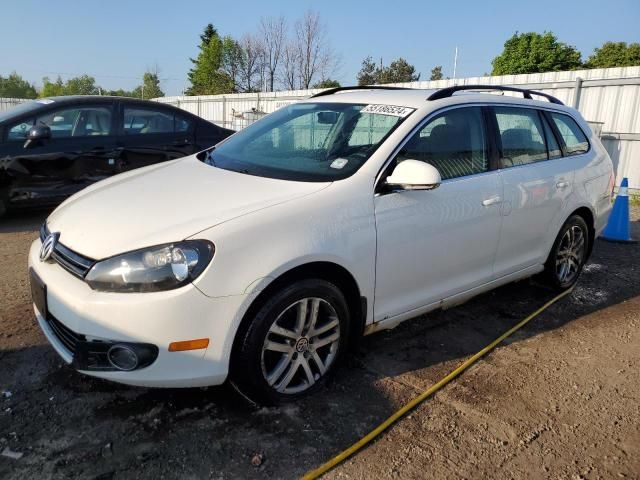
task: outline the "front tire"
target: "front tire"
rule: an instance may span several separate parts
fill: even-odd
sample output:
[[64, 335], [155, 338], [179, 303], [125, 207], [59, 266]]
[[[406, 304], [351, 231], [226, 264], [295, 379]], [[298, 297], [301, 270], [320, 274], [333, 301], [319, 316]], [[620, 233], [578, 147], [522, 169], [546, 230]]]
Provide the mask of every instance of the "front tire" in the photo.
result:
[[276, 404], [293, 400], [316, 391], [333, 372], [347, 346], [350, 320], [349, 310], [343, 294], [336, 286], [329, 282], [317, 279], [307, 279], [283, 288], [267, 299], [245, 326], [240, 329], [231, 360], [231, 381], [242, 393], [257, 403]]
[[589, 231], [585, 221], [580, 215], [572, 215], [565, 223], [561, 229], [555, 241], [548, 259], [545, 265], [545, 271], [546, 283], [553, 288], [557, 290], [565, 290], [572, 287], [577, 281], [586, 262], [589, 249]]

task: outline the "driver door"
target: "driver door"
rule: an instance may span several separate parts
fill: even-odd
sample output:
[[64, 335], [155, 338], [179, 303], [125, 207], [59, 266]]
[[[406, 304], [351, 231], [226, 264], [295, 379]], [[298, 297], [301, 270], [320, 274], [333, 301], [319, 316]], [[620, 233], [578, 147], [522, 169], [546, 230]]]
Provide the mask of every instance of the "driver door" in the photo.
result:
[[[15, 206], [29, 206], [57, 204], [69, 196], [97, 181], [112, 175], [115, 170], [115, 136], [113, 132], [113, 106], [107, 102], [94, 105], [70, 105], [51, 110], [19, 122], [15, 125], [9, 125], [6, 146], [6, 171], [11, 180], [8, 193], [9, 203]], [[51, 128], [51, 138], [26, 146], [25, 141], [26, 130], [33, 124], [44, 124]]]
[[438, 188], [431, 190], [380, 191], [374, 198], [377, 239], [375, 302], [375, 322], [416, 310], [491, 281], [501, 225], [502, 182], [498, 172], [490, 168], [488, 141], [484, 111], [482, 107], [463, 107], [448, 110], [433, 117], [408, 140], [386, 171], [389, 175], [397, 163], [407, 159], [420, 160], [431, 164], [439, 170], [443, 180]]

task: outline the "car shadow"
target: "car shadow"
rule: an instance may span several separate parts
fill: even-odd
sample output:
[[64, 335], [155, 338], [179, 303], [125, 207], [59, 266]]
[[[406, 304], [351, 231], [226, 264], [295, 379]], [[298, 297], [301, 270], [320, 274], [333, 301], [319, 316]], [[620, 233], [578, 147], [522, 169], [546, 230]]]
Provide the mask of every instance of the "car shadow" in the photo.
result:
[[37, 232], [42, 224], [53, 210], [54, 209], [43, 209], [14, 212], [8, 212], [4, 217], [0, 218], [0, 233], [11, 233], [35, 231]]

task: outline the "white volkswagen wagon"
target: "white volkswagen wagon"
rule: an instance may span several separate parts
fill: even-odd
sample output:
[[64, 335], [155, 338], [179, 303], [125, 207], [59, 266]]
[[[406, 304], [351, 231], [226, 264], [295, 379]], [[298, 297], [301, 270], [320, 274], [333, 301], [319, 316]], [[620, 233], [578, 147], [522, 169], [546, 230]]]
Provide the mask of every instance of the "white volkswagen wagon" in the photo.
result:
[[[492, 288], [542, 272], [549, 285], [562, 290], [574, 285], [609, 214], [613, 181], [612, 161], [579, 112], [542, 93], [505, 87], [466, 86], [433, 91], [379, 87], [332, 89], [281, 109], [201, 154], [125, 173], [88, 187], [62, 204], [48, 218], [28, 255], [36, 318], [51, 344], [65, 361], [84, 374], [140, 386], [185, 387], [222, 384], [228, 377], [247, 396], [267, 404], [298, 397], [315, 390], [332, 372], [352, 340], [438, 308], [446, 308]], [[459, 91], [490, 89], [520, 92], [524, 98]]]

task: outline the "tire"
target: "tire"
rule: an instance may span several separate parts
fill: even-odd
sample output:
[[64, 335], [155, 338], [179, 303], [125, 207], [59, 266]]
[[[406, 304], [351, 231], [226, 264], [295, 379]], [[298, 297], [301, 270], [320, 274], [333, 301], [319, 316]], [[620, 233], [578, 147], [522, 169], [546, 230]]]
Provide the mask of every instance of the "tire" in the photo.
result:
[[249, 321], [239, 330], [232, 354], [230, 378], [234, 386], [243, 394], [256, 403], [272, 405], [295, 400], [314, 392], [330, 377], [347, 347], [350, 321], [349, 309], [343, 294], [334, 284], [318, 279], [308, 279], [297, 282], [278, 291], [265, 301]]
[[0, 218], [1, 218], [6, 215], [7, 209], [4, 201], [0, 199]]
[[572, 215], [565, 223], [558, 234], [546, 263], [544, 274], [545, 283], [555, 290], [565, 290], [572, 287], [577, 281], [587, 260], [590, 244], [589, 231], [585, 220], [580, 215]]

